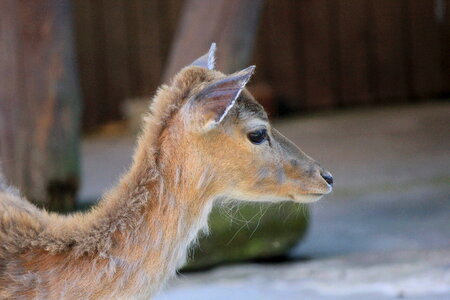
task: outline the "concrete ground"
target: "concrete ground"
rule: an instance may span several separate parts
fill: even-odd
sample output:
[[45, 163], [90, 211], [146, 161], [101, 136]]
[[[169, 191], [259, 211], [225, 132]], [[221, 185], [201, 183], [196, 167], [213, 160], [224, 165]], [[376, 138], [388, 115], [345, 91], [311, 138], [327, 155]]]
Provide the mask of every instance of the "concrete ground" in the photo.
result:
[[[335, 180], [335, 191], [311, 207], [311, 226], [308, 236], [292, 253], [293, 258], [306, 256], [311, 260], [269, 265], [249, 264], [221, 267], [208, 272], [184, 275], [173, 281], [157, 299], [325, 299], [450, 299], [450, 103], [434, 103], [413, 106], [332, 113], [324, 115], [286, 120], [274, 124], [277, 128], [333, 173]], [[107, 137], [86, 140], [83, 146], [83, 188], [80, 199], [87, 201], [97, 198], [104, 188], [112, 185], [129, 162], [134, 142], [131, 138]]]
[[244, 299], [272, 300], [277, 299], [290, 300], [303, 299], [320, 300], [341, 299], [356, 300], [367, 299], [371, 300], [404, 298], [425, 300], [450, 299], [450, 251], [446, 250], [419, 252], [404, 251], [382, 254], [356, 254], [326, 259], [319, 259], [304, 263], [290, 263], [274, 265], [247, 265], [224, 267], [202, 274], [195, 274], [176, 279], [157, 299], [162, 300], [213, 299], [217, 300]]

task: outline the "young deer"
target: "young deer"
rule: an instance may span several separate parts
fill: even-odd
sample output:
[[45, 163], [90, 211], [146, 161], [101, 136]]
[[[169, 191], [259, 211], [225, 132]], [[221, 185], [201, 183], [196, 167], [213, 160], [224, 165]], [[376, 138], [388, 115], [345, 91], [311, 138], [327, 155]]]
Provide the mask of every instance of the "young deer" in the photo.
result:
[[9, 192], [0, 182], [0, 299], [149, 299], [185, 261], [187, 250], [201, 230], [207, 228], [207, 219], [215, 198], [220, 198], [250, 201], [281, 201], [312, 202], [332, 190], [332, 177], [312, 159], [303, 153], [291, 142], [270, 126], [267, 116], [263, 109], [244, 88], [254, 70], [254, 65], [229, 76], [214, 70], [214, 43], [209, 52], [178, 73], [169, 86], [163, 85], [154, 97], [149, 114], [144, 118], [143, 132], [139, 138], [132, 166], [117, 186], [104, 196], [98, 206], [88, 212], [64, 216], [40, 210], [16, 194]]

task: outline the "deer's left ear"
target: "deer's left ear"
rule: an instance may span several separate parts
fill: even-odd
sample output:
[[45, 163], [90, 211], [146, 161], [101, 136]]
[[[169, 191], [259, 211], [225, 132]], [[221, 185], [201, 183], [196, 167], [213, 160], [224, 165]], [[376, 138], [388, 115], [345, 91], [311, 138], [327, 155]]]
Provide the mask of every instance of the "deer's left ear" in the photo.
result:
[[206, 68], [210, 70], [213, 70], [215, 66], [215, 60], [216, 44], [212, 43], [208, 52], [191, 63], [191, 66], [196, 66]]
[[191, 98], [190, 101], [191, 112], [196, 116], [197, 121], [203, 129], [210, 129], [219, 124], [225, 118], [227, 114], [234, 105], [237, 99], [254, 72], [255, 66], [251, 66], [243, 70], [232, 74], [224, 78], [214, 82], [207, 86], [196, 95]]

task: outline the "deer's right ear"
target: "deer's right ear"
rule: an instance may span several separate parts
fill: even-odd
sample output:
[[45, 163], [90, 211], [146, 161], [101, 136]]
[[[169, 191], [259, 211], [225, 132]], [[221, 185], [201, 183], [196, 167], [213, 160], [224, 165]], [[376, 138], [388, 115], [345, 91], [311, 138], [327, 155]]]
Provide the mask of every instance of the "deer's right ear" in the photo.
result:
[[232, 74], [224, 78], [210, 84], [189, 100], [189, 113], [196, 119], [192, 120], [198, 123], [200, 127], [207, 130], [213, 128], [221, 123], [235, 103], [237, 99], [254, 72], [255, 66], [251, 66], [243, 70]]
[[215, 66], [215, 60], [216, 44], [212, 43], [208, 52], [191, 63], [191, 66], [196, 66], [206, 68], [210, 70], [213, 70]]

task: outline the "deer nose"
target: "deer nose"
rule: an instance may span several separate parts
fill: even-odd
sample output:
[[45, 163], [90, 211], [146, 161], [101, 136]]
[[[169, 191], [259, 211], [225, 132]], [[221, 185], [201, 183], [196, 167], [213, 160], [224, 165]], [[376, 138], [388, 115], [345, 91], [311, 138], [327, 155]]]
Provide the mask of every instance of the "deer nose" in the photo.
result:
[[331, 174], [327, 171], [322, 171], [321, 174], [322, 178], [331, 186], [333, 185], [333, 178]]

